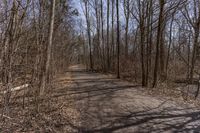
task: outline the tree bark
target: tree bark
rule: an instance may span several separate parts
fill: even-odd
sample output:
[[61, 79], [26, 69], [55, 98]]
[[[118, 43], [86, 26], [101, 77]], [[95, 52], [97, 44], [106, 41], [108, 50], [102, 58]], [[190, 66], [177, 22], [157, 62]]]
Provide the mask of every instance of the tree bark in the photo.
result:
[[110, 12], [110, 0], [107, 0], [107, 71], [111, 70], [110, 69], [110, 42], [109, 38], [110, 40], [109, 35], [109, 27], [110, 29], [109, 25], [109, 21], [110, 17], [109, 19], [110, 14], [109, 16]]
[[120, 28], [119, 25], [120, 27], [119, 20], [119, 0], [116, 0], [116, 4], [117, 18], [117, 78], [120, 78]]
[[55, 0], [52, 0], [51, 3], [51, 13], [50, 18], [49, 33], [48, 40], [47, 51], [46, 56], [45, 69], [42, 79], [40, 93], [40, 95], [43, 95], [46, 87], [47, 87], [48, 81], [49, 83], [50, 67], [51, 56], [52, 46], [53, 37], [54, 25], [55, 9]]
[[161, 41], [162, 29], [163, 13], [165, 2], [164, 0], [161, 0], [159, 1], [160, 5], [160, 9], [159, 18], [158, 25], [157, 34], [156, 49], [155, 65], [154, 70], [154, 76], [153, 83], [153, 87], [156, 87], [157, 83], [158, 74], [159, 62], [160, 45]]

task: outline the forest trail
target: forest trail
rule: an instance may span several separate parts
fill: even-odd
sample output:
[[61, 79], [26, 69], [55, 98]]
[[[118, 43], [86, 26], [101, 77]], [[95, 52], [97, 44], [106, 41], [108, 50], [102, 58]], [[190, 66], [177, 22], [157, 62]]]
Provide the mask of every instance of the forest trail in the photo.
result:
[[167, 132], [200, 132], [200, 110], [193, 106], [185, 103], [176, 101], [171, 98], [167, 98], [156, 96], [152, 96], [143, 88], [139, 86], [117, 79], [113, 76], [100, 74], [98, 73], [86, 72], [83, 67], [77, 65], [69, 68], [69, 72], [71, 81], [66, 90], [71, 97], [71, 98], [75, 99], [74, 107], [78, 110], [80, 114], [79, 120], [79, 125], [68, 122], [78, 132], [93, 133], [97, 132], [108, 133], [114, 132], [119, 133], [129, 133], [138, 132], [142, 133], [147, 132], [160, 133]]

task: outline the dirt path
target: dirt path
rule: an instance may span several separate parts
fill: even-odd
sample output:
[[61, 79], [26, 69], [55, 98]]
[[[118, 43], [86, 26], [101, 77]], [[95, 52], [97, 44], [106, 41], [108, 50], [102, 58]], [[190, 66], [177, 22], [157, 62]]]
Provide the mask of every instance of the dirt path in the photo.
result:
[[113, 132], [120, 133], [132, 133], [134, 132], [139, 133], [154, 132], [152, 133], [175, 132], [192, 132], [200, 132], [200, 110], [199, 110], [191, 105], [177, 103], [177, 102], [169, 98], [153, 97], [147, 94], [145, 90], [139, 86], [134, 85], [127, 82], [116, 79], [111, 76], [88, 72], [86, 72], [78, 66], [74, 66], [70, 68], [71, 79], [72, 79], [71, 87], [66, 88], [71, 98], [75, 99], [75, 108], [79, 111], [80, 115], [79, 121], [79, 125], [69, 123], [77, 132], [81, 132], [92, 133], [96, 132], [109, 133]]

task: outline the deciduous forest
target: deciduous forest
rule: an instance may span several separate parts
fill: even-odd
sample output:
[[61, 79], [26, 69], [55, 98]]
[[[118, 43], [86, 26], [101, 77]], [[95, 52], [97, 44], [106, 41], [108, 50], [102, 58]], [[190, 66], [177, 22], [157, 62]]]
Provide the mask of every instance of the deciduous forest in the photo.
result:
[[199, 94], [200, 86], [200, 0], [0, 0], [0, 132], [75, 132], [79, 133], [124, 132], [130, 133], [135, 132], [200, 132], [200, 123], [199, 112], [200, 98]]

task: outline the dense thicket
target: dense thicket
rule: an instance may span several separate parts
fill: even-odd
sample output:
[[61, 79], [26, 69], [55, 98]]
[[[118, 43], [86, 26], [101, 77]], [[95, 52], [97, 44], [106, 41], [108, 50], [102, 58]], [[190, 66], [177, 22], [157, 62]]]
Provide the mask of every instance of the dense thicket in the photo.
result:
[[67, 0], [2, 0], [0, 3], [0, 71], [0, 93], [3, 94], [3, 98], [1, 100], [2, 104], [0, 105], [5, 106], [2, 114], [6, 112], [7, 114], [11, 95], [14, 88], [18, 86], [26, 87], [29, 86], [29, 91], [37, 98], [34, 100], [38, 100], [40, 95], [41, 97], [44, 93], [45, 89], [50, 87], [49, 83], [56, 74], [65, 70], [69, 63], [72, 58], [72, 52], [76, 45], [77, 41], [74, 36], [76, 34], [74, 26], [74, 19], [73, 17], [77, 15], [77, 11], [71, 5], [71, 1]]

